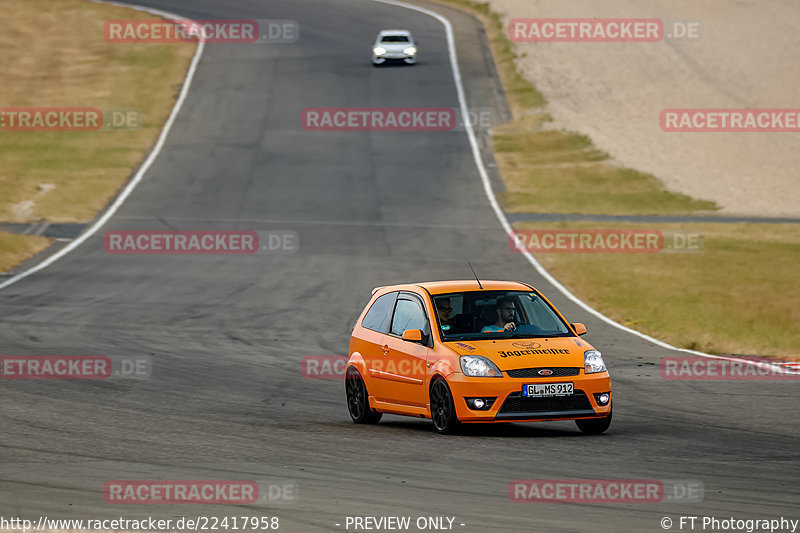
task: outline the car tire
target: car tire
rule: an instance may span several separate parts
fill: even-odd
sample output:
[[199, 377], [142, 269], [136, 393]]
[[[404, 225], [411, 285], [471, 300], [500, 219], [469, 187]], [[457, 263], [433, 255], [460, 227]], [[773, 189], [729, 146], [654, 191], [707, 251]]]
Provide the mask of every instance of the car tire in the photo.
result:
[[594, 435], [604, 433], [609, 427], [612, 420], [612, 412], [609, 412], [608, 416], [598, 419], [591, 419], [575, 420], [578, 429], [585, 435]]
[[431, 385], [430, 390], [430, 400], [431, 418], [434, 430], [441, 434], [446, 434], [453, 433], [459, 425], [451, 392], [445, 380], [440, 378], [435, 380]]
[[382, 417], [382, 414], [370, 408], [366, 386], [360, 374], [357, 369], [351, 366], [347, 370], [345, 380], [345, 386], [348, 411], [354, 423], [359, 424], [375, 424], [379, 422]]

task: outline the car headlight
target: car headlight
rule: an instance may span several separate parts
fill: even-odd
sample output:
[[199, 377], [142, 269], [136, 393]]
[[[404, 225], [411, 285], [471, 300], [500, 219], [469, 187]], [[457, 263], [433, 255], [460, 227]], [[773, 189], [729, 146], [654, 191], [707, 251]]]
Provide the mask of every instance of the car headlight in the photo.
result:
[[596, 350], [587, 350], [584, 354], [584, 365], [586, 374], [607, 371], [606, 366], [600, 352]]
[[375, 55], [383, 55], [386, 53], [386, 49], [378, 46], [373, 48], [373, 51]]
[[464, 375], [472, 377], [502, 377], [502, 374], [494, 363], [485, 357], [474, 355], [464, 355], [460, 357], [460, 364]]
[[412, 46], [403, 50], [404, 54], [410, 55], [414, 55], [415, 54], [417, 50], [416, 47]]

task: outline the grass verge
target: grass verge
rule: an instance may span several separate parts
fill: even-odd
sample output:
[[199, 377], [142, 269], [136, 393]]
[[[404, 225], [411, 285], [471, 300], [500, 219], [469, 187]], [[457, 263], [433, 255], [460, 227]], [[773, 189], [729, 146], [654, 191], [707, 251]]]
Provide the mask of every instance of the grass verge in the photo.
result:
[[515, 124], [496, 127], [493, 137], [495, 158], [506, 185], [506, 191], [497, 195], [507, 212], [548, 212], [628, 215], [651, 214], [666, 215], [687, 214], [715, 209], [715, 204], [666, 190], [658, 179], [649, 174], [612, 164], [607, 154], [595, 148], [587, 137], [553, 130], [521, 133], [506, 133], [515, 128]]
[[540, 253], [535, 255], [545, 268], [588, 303], [614, 320], [677, 346], [712, 353], [742, 353], [767, 356], [797, 356], [800, 343], [800, 307], [800, 285], [797, 278], [797, 266], [800, 262], [800, 230], [792, 224], [622, 224], [580, 222], [576, 223], [519, 223], [514, 229], [654, 229], [666, 232], [699, 233], [703, 234], [703, 247], [695, 252], [621, 253]]
[[9, 233], [4, 231], [0, 231], [0, 272], [8, 270], [18, 265], [28, 258], [43, 250], [53, 242], [53, 239], [37, 236], [20, 235]]
[[[0, 18], [4, 23], [0, 29], [0, 69], [3, 73], [3, 82], [0, 86], [0, 108], [21, 107], [84, 107], [132, 110], [137, 118], [125, 128], [77, 132], [53, 131], [3, 131], [0, 124], [0, 222], [88, 222], [103, 208], [127, 180], [133, 168], [141, 161], [168, 117], [181, 86], [196, 46], [192, 43], [160, 44], [106, 42], [103, 32], [104, 22], [114, 19], [153, 19], [152, 15], [118, 7], [93, 3], [83, 0], [4, 0], [0, 5]], [[39, 247], [25, 243], [30, 237], [3, 241], [11, 247], [0, 248], [0, 265], [16, 264]]]

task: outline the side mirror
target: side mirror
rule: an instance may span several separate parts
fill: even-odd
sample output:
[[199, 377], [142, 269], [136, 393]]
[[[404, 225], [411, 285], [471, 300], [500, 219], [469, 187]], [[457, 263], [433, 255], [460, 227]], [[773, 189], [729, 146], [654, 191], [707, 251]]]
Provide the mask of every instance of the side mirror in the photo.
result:
[[587, 333], [587, 329], [583, 323], [572, 323], [571, 325], [572, 327], [579, 336]]
[[423, 338], [422, 331], [418, 329], [410, 329], [404, 331], [402, 335], [402, 339], [406, 341], [413, 342], [421, 343]]

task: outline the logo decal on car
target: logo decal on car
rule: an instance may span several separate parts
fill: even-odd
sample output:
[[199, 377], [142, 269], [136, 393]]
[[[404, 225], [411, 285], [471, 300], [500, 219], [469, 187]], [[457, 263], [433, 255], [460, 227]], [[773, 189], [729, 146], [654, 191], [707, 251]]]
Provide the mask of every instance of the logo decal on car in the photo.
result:
[[561, 349], [553, 348], [551, 349], [534, 349], [514, 351], [500, 351], [496, 352], [503, 358], [513, 356], [515, 357], [529, 355], [557, 355], [562, 354], [566, 355], [570, 353], [568, 349]]
[[464, 343], [458, 342], [455, 344], [460, 347], [469, 351], [474, 351], [475, 349], [476, 348], [472, 346]]
[[551, 376], [553, 373], [553, 371], [549, 369], [540, 369], [538, 372], [539, 375], [544, 376]]
[[537, 342], [529, 341], [518, 341], [511, 344], [517, 348], [530, 349], [536, 349], [541, 348], [541, 344]]

